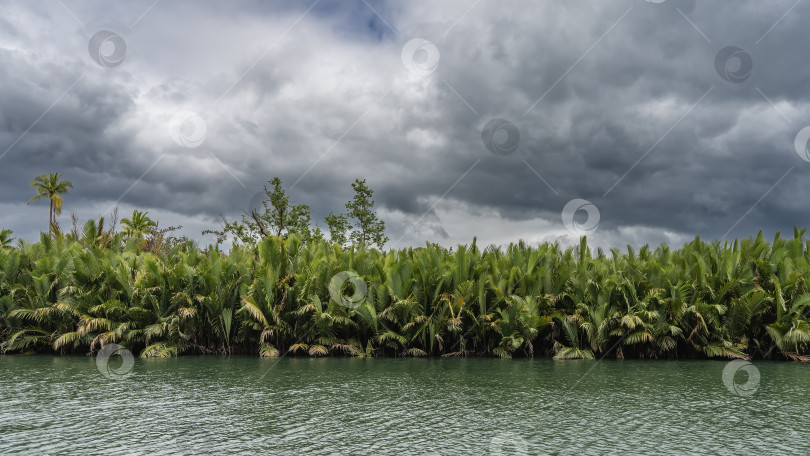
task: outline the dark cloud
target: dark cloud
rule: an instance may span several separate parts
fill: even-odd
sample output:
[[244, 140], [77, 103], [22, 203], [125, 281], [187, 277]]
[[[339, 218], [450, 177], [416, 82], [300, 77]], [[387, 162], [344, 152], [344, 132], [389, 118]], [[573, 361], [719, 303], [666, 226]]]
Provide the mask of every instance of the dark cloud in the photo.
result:
[[[85, 218], [101, 216], [112, 207], [148, 209], [166, 225], [185, 224], [188, 235], [200, 239], [199, 230], [216, 226], [217, 216], [237, 217], [270, 177], [281, 176], [295, 201], [311, 203], [315, 219], [343, 210], [355, 178], [365, 178], [373, 189], [395, 245], [468, 242], [477, 234], [484, 243], [516, 240], [573, 242], [578, 234], [566, 231], [560, 215], [567, 202], [581, 197], [599, 208], [600, 224], [590, 236], [601, 246], [682, 241], [695, 237], [746, 236], [762, 229], [769, 233], [807, 224], [804, 182], [810, 167], [793, 149], [794, 135], [808, 124], [809, 64], [804, 56], [810, 7], [792, 1], [715, 3], [679, 0], [547, 3], [449, 2], [248, 2], [237, 5], [161, 2], [148, 12], [145, 5], [45, 4], [17, 5], [0, 20], [0, 153], [0, 224], [29, 239], [36, 237], [43, 208], [24, 208], [34, 175], [59, 170], [76, 185], [66, 200], [66, 210]], [[87, 40], [101, 29], [112, 30], [125, 40], [128, 54], [119, 66], [104, 69], [88, 55]], [[482, 131], [492, 119], [506, 119], [520, 134], [513, 153], [493, 154], [482, 141]], [[734, 45], [750, 56], [753, 68], [736, 83], [718, 73], [715, 62], [720, 50]], [[169, 125], [180, 111], [195, 113], [205, 131], [197, 147], [183, 147]], [[416, 37], [434, 43], [414, 54], [410, 70], [402, 61], [402, 46]], [[435, 49], [439, 61], [434, 71], [417, 72]], [[737, 72], [740, 60], [730, 59], [724, 70]], [[193, 140], [194, 129], [182, 133]]]

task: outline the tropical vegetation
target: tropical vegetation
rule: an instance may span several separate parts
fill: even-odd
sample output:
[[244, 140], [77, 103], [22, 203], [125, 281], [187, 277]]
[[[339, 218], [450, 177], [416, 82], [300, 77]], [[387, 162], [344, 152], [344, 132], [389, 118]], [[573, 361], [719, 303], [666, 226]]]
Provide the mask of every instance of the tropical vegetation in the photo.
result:
[[47, 175], [43, 174], [35, 178], [30, 185], [35, 188], [36, 194], [29, 200], [27, 204], [43, 198], [47, 198], [49, 202], [49, 233], [53, 233], [57, 227], [56, 222], [56, 216], [61, 214], [64, 201], [61, 195], [67, 193], [73, 186], [71, 182], [62, 179], [62, 173], [51, 173]]
[[[35, 179], [36, 197], [50, 200], [49, 231], [33, 244], [20, 239], [14, 247], [10, 230], [0, 230], [0, 352], [92, 353], [113, 342], [145, 357], [166, 357], [187, 354], [253, 354], [264, 357], [287, 355], [314, 356], [553, 356], [558, 359], [723, 357], [807, 360], [810, 337], [810, 241], [798, 227], [789, 239], [778, 233], [770, 243], [762, 235], [742, 240], [705, 242], [698, 238], [677, 250], [666, 246], [603, 250], [590, 248], [584, 236], [576, 248], [548, 243], [533, 247], [521, 242], [507, 246], [479, 248], [476, 242], [451, 249], [429, 243], [420, 248], [383, 250], [385, 225], [373, 210], [372, 191], [359, 178], [352, 186], [356, 196], [346, 204], [347, 213], [326, 217], [329, 239], [312, 223], [309, 206], [291, 201], [278, 178], [270, 180], [259, 202], [238, 221], [225, 221], [215, 244], [202, 248], [186, 238], [173, 235], [179, 227], [160, 228], [145, 212], [135, 210], [116, 232], [117, 212], [109, 224], [103, 217], [80, 225], [74, 216], [72, 230], [64, 233], [56, 222], [69, 184], [57, 173]], [[234, 243], [227, 253], [220, 246], [229, 236]]]
[[[770, 243], [762, 236], [731, 242], [705, 242], [698, 238], [677, 250], [664, 245], [623, 251], [592, 250], [584, 237], [578, 247], [563, 248], [556, 244], [480, 248], [474, 243], [450, 249], [436, 245], [385, 251], [360, 245], [343, 246], [323, 239], [304, 239], [299, 234], [266, 237], [254, 246], [236, 245], [226, 253], [213, 246], [201, 250], [191, 242], [144, 242], [99, 229], [97, 221], [89, 221], [83, 230], [54, 238], [43, 233], [38, 243], [19, 242], [16, 247], [0, 249], [0, 343], [5, 353], [40, 352], [91, 353], [108, 343], [118, 343], [145, 357], [209, 354], [395, 356], [554, 356], [560, 359], [610, 357], [654, 358], [717, 357], [795, 358], [808, 354], [810, 297], [810, 242], [798, 228], [791, 239], [777, 235]], [[343, 280], [336, 287], [333, 279], [345, 270], [363, 282]]]

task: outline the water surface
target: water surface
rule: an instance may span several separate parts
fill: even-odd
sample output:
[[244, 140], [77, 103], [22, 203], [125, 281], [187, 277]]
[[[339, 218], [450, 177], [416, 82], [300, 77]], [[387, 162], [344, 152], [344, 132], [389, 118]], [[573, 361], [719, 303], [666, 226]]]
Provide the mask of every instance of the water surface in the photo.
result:
[[[193, 357], [165, 360], [137, 360], [129, 376], [113, 380], [100, 373], [92, 357], [5, 356], [0, 358], [0, 454], [278, 454], [391, 455], [568, 454], [810, 454], [810, 365], [776, 362], [754, 363], [760, 376], [758, 388], [748, 397], [728, 390], [722, 379], [725, 361], [577, 361], [468, 359], [278, 359]], [[738, 374], [737, 383], [746, 383], [745, 374]]]

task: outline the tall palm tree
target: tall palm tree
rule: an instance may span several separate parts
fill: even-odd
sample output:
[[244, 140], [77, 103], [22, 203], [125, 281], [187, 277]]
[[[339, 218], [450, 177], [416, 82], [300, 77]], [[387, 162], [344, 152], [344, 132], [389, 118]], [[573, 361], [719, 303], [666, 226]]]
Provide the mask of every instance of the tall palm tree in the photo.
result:
[[134, 210], [131, 218], [125, 218], [121, 220], [122, 230], [127, 237], [130, 238], [141, 239], [149, 228], [156, 227], [158, 224], [147, 216], [148, 212], [143, 212], [136, 210]]
[[61, 195], [67, 193], [69, 189], [73, 189], [73, 184], [67, 180], [61, 180], [62, 173], [51, 173], [47, 175], [43, 174], [35, 178], [30, 185], [36, 189], [36, 195], [29, 200], [27, 204], [42, 198], [48, 198], [49, 202], [49, 233], [53, 235], [55, 226], [55, 217], [61, 214], [64, 200]]

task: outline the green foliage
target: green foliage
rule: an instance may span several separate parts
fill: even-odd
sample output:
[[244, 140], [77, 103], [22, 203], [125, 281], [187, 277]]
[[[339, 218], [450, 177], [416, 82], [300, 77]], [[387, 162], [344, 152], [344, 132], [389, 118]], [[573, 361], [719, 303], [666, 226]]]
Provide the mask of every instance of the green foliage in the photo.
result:
[[127, 239], [131, 239], [142, 240], [149, 230], [157, 227], [157, 223], [147, 216], [148, 212], [142, 212], [134, 209], [132, 217], [121, 219], [122, 231]]
[[85, 247], [107, 248], [122, 241], [123, 234], [117, 236], [114, 232], [114, 227], [105, 228], [105, 221], [104, 217], [100, 217], [97, 221], [92, 219], [85, 222], [80, 230], [78, 226], [78, 219], [73, 215], [73, 229], [64, 237], [70, 241], [77, 242]]
[[[280, 178], [275, 177], [268, 182], [272, 188], [264, 187], [265, 197], [257, 208], [251, 208], [250, 213], [243, 214], [240, 221], [229, 222], [224, 220], [224, 231], [206, 230], [203, 234], [217, 234], [217, 245], [221, 244], [229, 234], [237, 243], [253, 248], [263, 239], [274, 236], [285, 238], [290, 235], [297, 235], [305, 241], [322, 240], [324, 236], [319, 227], [312, 228], [311, 211], [309, 205], [293, 203], [286, 194]], [[347, 214], [335, 214], [331, 212], [325, 219], [331, 242], [343, 246], [350, 240], [355, 244], [367, 246], [376, 244], [380, 249], [389, 240], [385, 235], [385, 222], [379, 219], [373, 209], [374, 203], [372, 199], [373, 191], [366, 185], [364, 180], [357, 179], [352, 185], [355, 194], [352, 200], [346, 203]], [[349, 223], [350, 218], [355, 221], [354, 227]]]
[[239, 242], [252, 248], [262, 239], [273, 236], [285, 236], [295, 233], [306, 239], [323, 237], [319, 229], [311, 230], [311, 211], [309, 205], [292, 203], [282, 186], [281, 178], [275, 177], [268, 182], [273, 188], [264, 187], [265, 197], [258, 208], [251, 208], [250, 213], [243, 214], [241, 222], [225, 222], [224, 232], [233, 236]]
[[[675, 251], [667, 247], [591, 252], [584, 238], [578, 247], [563, 249], [554, 243], [530, 247], [521, 242], [506, 247], [479, 249], [476, 243], [451, 249], [429, 244], [421, 248], [383, 251], [362, 246], [345, 246], [292, 233], [264, 238], [253, 247], [238, 244], [227, 253], [212, 249], [198, 250], [192, 243], [168, 241], [124, 242], [122, 233], [109, 233], [102, 220], [89, 222], [65, 236], [42, 235], [39, 242], [0, 248], [0, 348], [6, 352], [87, 353], [114, 341], [145, 357], [245, 353], [266, 357], [285, 355], [316, 356], [553, 356], [558, 359], [590, 359], [612, 356], [637, 358], [700, 357], [749, 357], [802, 359], [810, 348], [810, 288], [810, 244], [798, 229], [793, 239], [776, 238], [770, 243], [760, 236], [730, 243], [694, 241]], [[330, 283], [337, 273], [351, 270], [365, 283], [366, 292], [351, 306], [330, 294]]]
[[330, 240], [335, 243], [342, 246], [346, 244], [348, 240], [347, 237], [347, 232], [352, 228], [345, 215], [336, 215], [331, 212], [325, 219], [330, 235]]
[[384, 235], [385, 231], [385, 221], [379, 220], [373, 209], [374, 203], [372, 199], [373, 191], [365, 184], [365, 180], [356, 179], [352, 186], [355, 194], [352, 200], [346, 203], [346, 207], [348, 211], [348, 217], [355, 221], [354, 229], [351, 232], [350, 236], [352, 240], [359, 244], [364, 245], [376, 244], [380, 249], [389, 239]]
[[13, 231], [6, 229], [2, 229], [0, 232], [0, 250], [6, 249], [10, 248], [13, 240], [12, 235]]
[[54, 233], [59, 229], [56, 220], [56, 216], [60, 215], [63, 207], [64, 201], [61, 195], [67, 193], [73, 186], [71, 182], [66, 180], [61, 179], [63, 173], [51, 173], [47, 175], [43, 174], [35, 178], [30, 185], [35, 188], [36, 194], [29, 200], [27, 204], [46, 197], [49, 201], [49, 233]]

